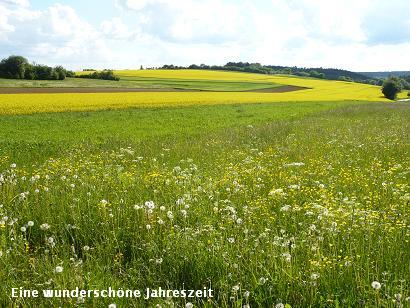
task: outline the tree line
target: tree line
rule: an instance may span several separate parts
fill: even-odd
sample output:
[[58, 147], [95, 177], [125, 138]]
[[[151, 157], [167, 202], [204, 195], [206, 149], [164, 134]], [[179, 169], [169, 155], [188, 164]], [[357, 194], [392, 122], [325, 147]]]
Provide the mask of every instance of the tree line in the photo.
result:
[[[113, 70], [94, 71], [89, 74], [82, 74], [76, 75], [75, 72], [68, 70], [61, 66], [52, 67], [45, 65], [31, 63], [24, 57], [16, 55], [12, 55], [0, 61], [0, 78], [35, 80], [63, 80], [67, 77], [99, 79], [119, 81], [119, 77], [114, 75]], [[90, 68], [89, 71], [93, 71]]]
[[182, 66], [168, 65], [164, 65], [159, 69], [193, 69], [216, 70], [222, 70], [244, 72], [264, 74], [289, 74], [304, 77], [309, 77], [322, 79], [335, 80], [352, 81], [377, 85], [382, 85], [383, 79], [370, 78], [362, 74], [357, 73], [345, 70], [330, 68], [315, 68], [279, 66], [269, 65], [261, 65], [260, 63], [238, 62], [229, 62], [222, 66], [214, 65], [209, 65], [201, 64], [199, 65], [193, 64], [186, 67]]
[[0, 77], [3, 78], [16, 79], [39, 80], [63, 80], [67, 77], [72, 77], [76, 74], [74, 72], [67, 70], [61, 66], [52, 67], [45, 65], [38, 64], [32, 63], [34, 64], [29, 63], [27, 59], [21, 56], [12, 55], [0, 61]]
[[[93, 71], [93, 72], [89, 74], [85, 74], [75, 75], [76, 78], [98, 79], [108, 80], [119, 81], [120, 79], [119, 77], [114, 74], [113, 70], [112, 70], [104, 69], [106, 70], [98, 71]], [[87, 70], [82, 70], [85, 71], [92, 71], [92, 69], [85, 69]]]

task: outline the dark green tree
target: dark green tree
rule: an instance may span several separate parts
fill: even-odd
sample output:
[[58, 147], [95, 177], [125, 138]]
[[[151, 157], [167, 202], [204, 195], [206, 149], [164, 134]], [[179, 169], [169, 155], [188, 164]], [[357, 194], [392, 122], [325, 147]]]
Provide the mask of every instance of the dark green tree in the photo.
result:
[[54, 68], [55, 73], [58, 80], [64, 80], [66, 77], [67, 73], [65, 69], [61, 66], [58, 66]]
[[396, 99], [398, 93], [401, 92], [402, 88], [402, 86], [400, 80], [396, 77], [389, 77], [389, 78], [385, 80], [382, 86], [382, 92], [386, 98], [392, 100]]
[[17, 56], [13, 55], [7, 58], [2, 60], [0, 64], [0, 75], [1, 77], [17, 79], [23, 79], [25, 76], [25, 72], [26, 68], [29, 64], [27, 59], [21, 56]]

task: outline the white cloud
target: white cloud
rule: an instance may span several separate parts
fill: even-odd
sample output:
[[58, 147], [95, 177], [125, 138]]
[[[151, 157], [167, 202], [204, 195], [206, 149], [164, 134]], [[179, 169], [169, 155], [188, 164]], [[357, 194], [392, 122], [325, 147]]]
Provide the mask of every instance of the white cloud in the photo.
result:
[[15, 29], [13, 25], [9, 24], [9, 20], [8, 16], [10, 15], [10, 11], [5, 7], [0, 4], [0, 12], [1, 10], [2, 14], [0, 14], [0, 40], [4, 40], [7, 38], [7, 34], [14, 31], [14, 29]]
[[120, 40], [129, 40], [134, 38], [138, 35], [140, 31], [136, 30], [135, 31], [131, 31], [127, 25], [123, 22], [121, 18], [117, 17], [102, 22], [101, 25], [101, 30], [105, 37], [109, 39]]
[[29, 0], [0, 0], [0, 4], [6, 4], [10, 5], [26, 7], [30, 6], [30, 4]]
[[0, 50], [2, 53], [15, 54], [21, 54], [26, 56], [31, 60], [52, 64], [65, 63], [92, 61], [106, 61], [109, 59], [110, 51], [98, 32], [88, 23], [80, 18], [74, 9], [69, 6], [56, 4], [43, 11], [22, 7], [15, 9], [10, 8], [7, 17], [9, 28], [8, 32], [0, 36], [0, 42], [3, 46]]
[[399, 54], [410, 44], [410, 1], [396, 0], [336, 0], [332, 1], [318, 0], [265, 0], [261, 1], [237, 0], [113, 0], [117, 9], [112, 15], [104, 20], [90, 22], [79, 17], [80, 3], [75, 8], [57, 3], [44, 10], [34, 10], [26, 0], [0, 0], [0, 53], [6, 55], [12, 53], [24, 53], [31, 58], [49, 63], [59, 61], [63, 64], [102, 67], [135, 67], [141, 64], [150, 66], [168, 63], [183, 65], [194, 63], [222, 64], [228, 61], [240, 61], [259, 62], [266, 64], [335, 67], [359, 70], [396, 69], [410, 69]]
[[165, 41], [173, 42], [218, 43], [223, 43], [236, 40], [242, 36], [249, 28], [246, 22], [247, 13], [246, 6], [219, 0], [208, 0], [204, 1], [192, 0], [173, 1], [167, 0], [125, 0], [116, 2], [124, 10], [128, 10], [138, 13], [142, 30]]

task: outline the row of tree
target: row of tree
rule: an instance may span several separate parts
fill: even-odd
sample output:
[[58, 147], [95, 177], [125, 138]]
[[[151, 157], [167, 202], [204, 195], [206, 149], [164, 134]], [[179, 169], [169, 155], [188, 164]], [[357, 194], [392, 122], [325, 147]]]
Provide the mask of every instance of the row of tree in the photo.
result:
[[293, 74], [301, 76], [317, 78], [325, 78], [325, 74], [319, 72], [315, 70], [310, 70], [305, 72], [299, 71], [292, 71], [292, 69], [283, 67], [282, 69], [274, 69], [270, 67], [262, 65], [259, 63], [237, 62], [229, 62], [223, 66], [213, 65], [208, 65], [202, 64], [198, 65], [194, 64], [187, 66], [189, 67], [170, 65], [164, 65], [159, 69], [182, 69], [217, 70], [221, 70], [232, 71], [253, 73], [266, 74]]
[[187, 67], [171, 65], [165, 65], [160, 68], [163, 69], [194, 69], [217, 70], [223, 70], [244, 72], [266, 74], [290, 74], [305, 77], [310, 77], [323, 79], [336, 80], [353, 81], [377, 85], [382, 85], [383, 81], [382, 79], [378, 80], [379, 79], [370, 78], [362, 74], [357, 73], [345, 70], [329, 68], [315, 68], [278, 66], [268, 65], [261, 65], [260, 63], [238, 62], [229, 62], [222, 66], [201, 64], [199, 65], [193, 64]]
[[54, 68], [46, 65], [34, 64], [29, 63], [27, 59], [21, 56], [15, 56], [13, 55], [0, 61], [0, 77], [3, 78], [17, 79], [40, 80], [63, 80], [67, 77], [72, 77], [76, 74], [74, 72], [67, 70], [61, 66], [54, 67]]
[[[102, 71], [95, 71], [89, 74], [85, 74], [75, 75], [76, 78], [81, 78], [96, 79], [111, 80], [118, 81], [121, 79], [117, 76], [116, 76], [112, 70], [108, 70], [106, 69]], [[82, 71], [86, 71], [88, 70], [84, 70]]]
[[34, 64], [36, 63], [31, 64], [27, 59], [21, 56], [12, 55], [0, 61], [0, 78], [18, 79], [37, 80], [63, 80], [67, 77], [87, 78], [94, 79], [114, 80], [118, 82], [119, 77], [115, 76], [112, 70], [104, 70], [99, 72], [89, 69], [86, 71], [93, 71], [91, 74], [77, 75], [72, 71], [68, 70], [61, 66], [51, 67], [46, 65]]

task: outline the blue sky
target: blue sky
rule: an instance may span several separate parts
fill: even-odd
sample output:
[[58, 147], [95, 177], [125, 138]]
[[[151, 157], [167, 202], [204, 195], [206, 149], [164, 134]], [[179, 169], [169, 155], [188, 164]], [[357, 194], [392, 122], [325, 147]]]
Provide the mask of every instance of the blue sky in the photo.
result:
[[70, 0], [0, 0], [0, 59], [12, 54], [23, 55], [35, 62], [53, 65], [61, 64], [71, 69], [94, 68], [136, 68], [140, 66], [156, 66], [168, 64], [188, 65], [194, 63], [223, 64], [229, 61], [259, 62], [265, 64], [316, 67], [331, 67], [362, 71], [393, 70], [410, 70], [410, 62], [407, 55], [410, 48], [410, 1], [404, 0], [258, 0], [103, 0]]

